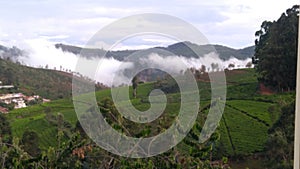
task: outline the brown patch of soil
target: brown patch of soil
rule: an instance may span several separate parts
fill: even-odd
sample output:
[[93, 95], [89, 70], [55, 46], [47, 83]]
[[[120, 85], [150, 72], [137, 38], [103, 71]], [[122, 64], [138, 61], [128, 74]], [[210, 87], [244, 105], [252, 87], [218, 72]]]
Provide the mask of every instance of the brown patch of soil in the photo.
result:
[[259, 90], [261, 95], [271, 95], [276, 93], [274, 92], [263, 84], [264, 83], [260, 83], [259, 86]]

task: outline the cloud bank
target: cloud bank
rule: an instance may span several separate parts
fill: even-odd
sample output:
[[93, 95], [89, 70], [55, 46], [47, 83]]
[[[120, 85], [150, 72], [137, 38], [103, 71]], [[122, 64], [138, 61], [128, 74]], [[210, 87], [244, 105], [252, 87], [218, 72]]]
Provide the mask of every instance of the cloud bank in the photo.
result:
[[[21, 57], [20, 61], [25, 64], [34, 67], [41, 67], [45, 68], [47, 64], [47, 69], [53, 69], [65, 71], [75, 71], [78, 60], [80, 56], [71, 53], [65, 52], [59, 49], [55, 48], [54, 44], [44, 39], [34, 39], [32, 40], [26, 40], [23, 46], [27, 52], [28, 57]], [[202, 65], [206, 65], [207, 70], [212, 70], [211, 63], [218, 64], [220, 70], [227, 68], [229, 64], [234, 64], [236, 68], [245, 68], [246, 64], [252, 60], [250, 58], [245, 60], [239, 60], [233, 57], [226, 61], [221, 60], [216, 53], [210, 53], [199, 58], [187, 58], [185, 57], [172, 55], [168, 56], [161, 56], [155, 53], [151, 53], [150, 55], [143, 57], [137, 58], [136, 63], [142, 63], [146, 66], [151, 67], [158, 67], [165, 71], [175, 73], [179, 73], [187, 68], [193, 67], [197, 69], [200, 69]], [[111, 86], [112, 84], [117, 85], [125, 84], [130, 83], [132, 77], [125, 76], [123, 72], [134, 67], [134, 63], [130, 61], [119, 61], [113, 58], [94, 58], [93, 60], [85, 59], [87, 63], [91, 62], [95, 62], [99, 63], [97, 71], [90, 70], [86, 72], [78, 72], [106, 85]]]

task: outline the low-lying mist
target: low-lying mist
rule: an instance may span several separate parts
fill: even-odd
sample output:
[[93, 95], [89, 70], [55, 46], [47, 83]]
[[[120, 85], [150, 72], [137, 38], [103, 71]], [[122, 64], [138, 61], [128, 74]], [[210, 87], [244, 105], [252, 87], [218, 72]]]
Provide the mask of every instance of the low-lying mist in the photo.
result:
[[[199, 58], [189, 58], [181, 56], [161, 56], [155, 53], [151, 53], [151, 54], [145, 57], [138, 58], [137, 62], [141, 61], [151, 66], [159, 67], [170, 72], [177, 73], [184, 71], [186, 67], [190, 68], [193, 67], [197, 69], [200, 69], [202, 65], [205, 65], [206, 71], [219, 70], [223, 70], [226, 68], [231, 67], [228, 69], [245, 68], [248, 63], [251, 62], [251, 58], [244, 60], [238, 60], [233, 56], [228, 60], [224, 61], [219, 58], [218, 54], [214, 53], [210, 53], [203, 56]], [[33, 40], [26, 40], [23, 47], [27, 52], [27, 56], [21, 57], [19, 59], [20, 62], [28, 66], [59, 70], [60, 71], [74, 72], [79, 58], [80, 56], [68, 52], [64, 52], [60, 49], [55, 48], [54, 44], [46, 40], [42, 39], [35, 39]], [[97, 62], [101, 63], [96, 72], [78, 72], [108, 86], [115, 85], [125, 84], [131, 81], [128, 77], [124, 76], [122, 72], [126, 69], [130, 69], [134, 64], [129, 61], [120, 61], [113, 58], [94, 58], [93, 60], [89, 59], [85, 59], [86, 61], [91, 62]], [[186, 66], [182, 67], [182, 61]], [[217, 64], [217, 67], [212, 68], [212, 63], [215, 67]], [[114, 83], [112, 82], [115, 77]]]

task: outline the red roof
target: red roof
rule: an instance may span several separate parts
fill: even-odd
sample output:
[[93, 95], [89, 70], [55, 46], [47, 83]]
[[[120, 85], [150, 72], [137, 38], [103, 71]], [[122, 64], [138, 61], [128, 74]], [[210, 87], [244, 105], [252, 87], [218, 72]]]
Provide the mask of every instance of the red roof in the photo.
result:
[[4, 113], [8, 113], [8, 109], [0, 106], [0, 112]]

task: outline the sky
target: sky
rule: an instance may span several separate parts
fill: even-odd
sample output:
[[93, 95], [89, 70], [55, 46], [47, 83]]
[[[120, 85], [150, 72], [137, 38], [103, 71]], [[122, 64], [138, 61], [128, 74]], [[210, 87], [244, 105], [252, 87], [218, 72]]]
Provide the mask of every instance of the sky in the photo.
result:
[[[137, 14], [150, 13], [154, 13], [167, 14], [181, 19], [193, 25], [206, 36], [210, 43], [224, 45], [235, 48], [243, 48], [254, 44], [255, 36], [255, 31], [259, 30], [262, 22], [266, 20], [277, 20], [284, 11], [294, 5], [299, 4], [298, 0], [221, 0], [200, 1], [192, 0], [174, 0], [170, 1], [154, 0], [149, 1], [133, 0], [122, 1], [112, 0], [99, 0], [95, 1], [89, 0], [15, 0], [0, 0], [0, 44], [8, 46], [21, 46], [25, 44], [24, 42], [34, 39], [41, 39], [46, 40], [52, 43], [63, 43], [84, 46], [91, 37], [98, 31], [105, 26], [121, 18]], [[139, 38], [134, 38], [118, 46], [118, 49], [145, 48], [155, 46], [165, 46], [175, 42], [169, 39], [148, 36], [144, 36]]]

